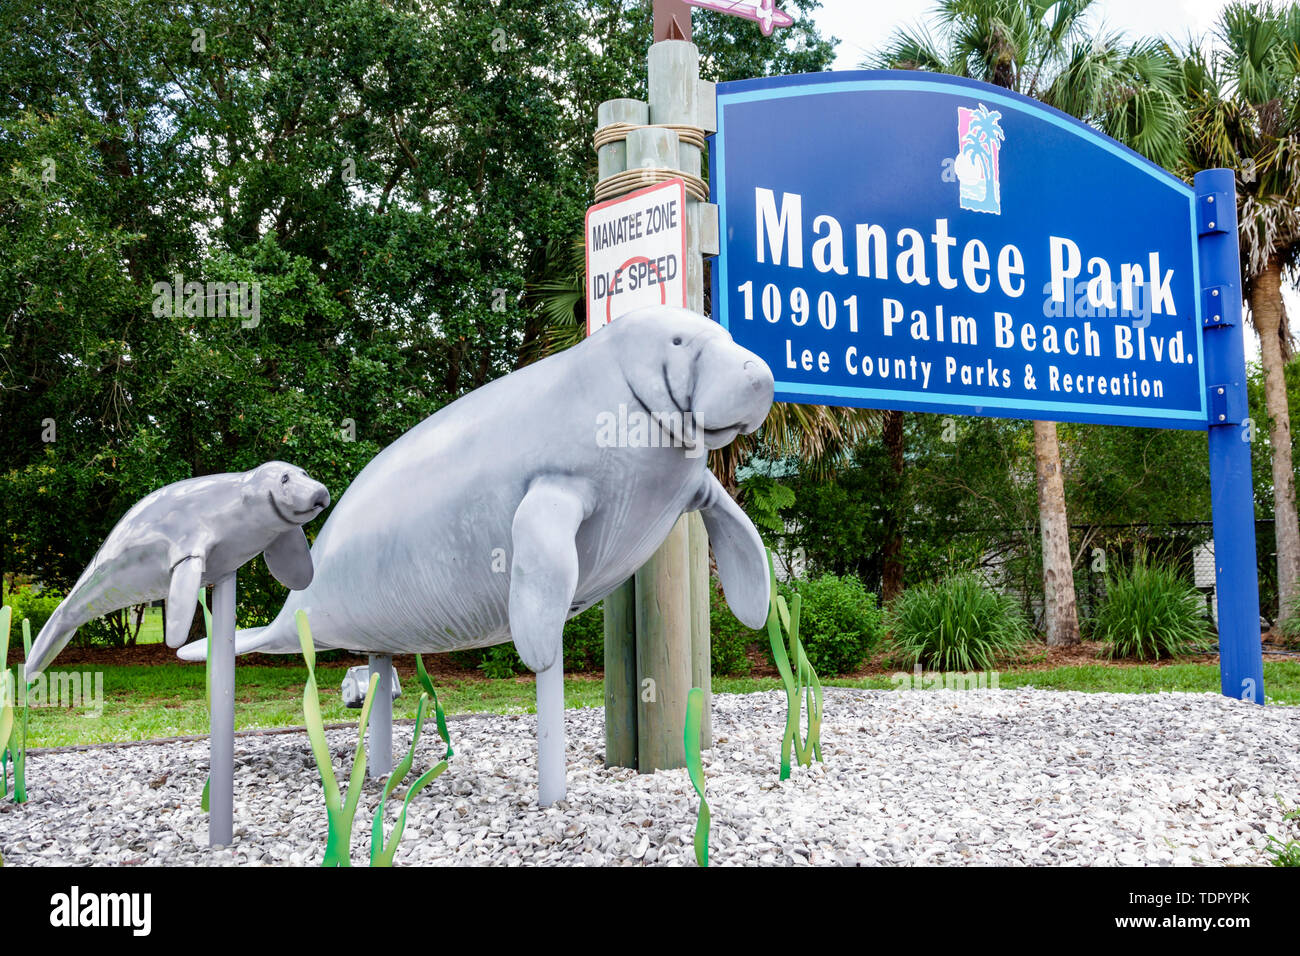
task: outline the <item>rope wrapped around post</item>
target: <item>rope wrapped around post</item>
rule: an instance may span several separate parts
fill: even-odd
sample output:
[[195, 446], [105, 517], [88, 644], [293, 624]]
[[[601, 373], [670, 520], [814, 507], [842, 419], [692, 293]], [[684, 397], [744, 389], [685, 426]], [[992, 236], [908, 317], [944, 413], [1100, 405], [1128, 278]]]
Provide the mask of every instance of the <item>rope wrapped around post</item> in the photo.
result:
[[638, 167], [614, 175], [597, 183], [595, 189], [595, 198], [597, 202], [602, 202], [646, 186], [650, 186], [677, 178], [683, 179], [687, 193], [694, 198], [702, 202], [708, 202], [708, 188], [703, 179], [680, 170], [663, 167]]
[[706, 148], [706, 134], [703, 128], [686, 124], [634, 124], [619, 122], [600, 127], [595, 133], [593, 139], [595, 149], [599, 150], [602, 146], [625, 139], [628, 133], [636, 129], [653, 128], [663, 128], [675, 131], [681, 143], [693, 146], [702, 150]]
[[[701, 177], [682, 170], [663, 167], [637, 167], [619, 172], [599, 181], [595, 187], [595, 200], [601, 202], [635, 190], [677, 178], [683, 179], [689, 196], [701, 202], [709, 202], [708, 185]], [[594, 148], [598, 151], [604, 146], [627, 139], [629, 133], [639, 129], [656, 128], [668, 129], [676, 133], [679, 143], [703, 150], [706, 144], [706, 133], [701, 127], [685, 124], [635, 124], [620, 122], [600, 127], [593, 137]]]

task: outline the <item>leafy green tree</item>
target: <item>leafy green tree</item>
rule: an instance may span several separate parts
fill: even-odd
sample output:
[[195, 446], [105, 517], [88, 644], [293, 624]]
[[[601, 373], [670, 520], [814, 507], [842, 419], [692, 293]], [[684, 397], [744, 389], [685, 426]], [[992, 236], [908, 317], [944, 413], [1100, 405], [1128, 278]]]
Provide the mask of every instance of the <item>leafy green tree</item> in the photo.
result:
[[795, 501], [785, 514], [796, 530], [791, 542], [804, 550], [810, 571], [857, 576], [873, 589], [883, 592], [891, 536], [890, 516], [901, 515], [902, 550], [899, 557], [907, 586], [939, 577], [952, 567], [979, 567], [1024, 592], [1025, 542], [1034, 535], [1036, 520], [1032, 479], [1032, 442], [1026, 423], [1010, 420], [916, 414], [904, 415], [906, 467], [900, 475], [893, 474], [891, 446], [885, 435], [871, 436], [857, 443], [849, 464], [836, 469], [832, 481], [817, 475], [802, 475], [792, 483]]
[[[1259, 440], [1258, 435], [1251, 445], [1257, 524], [1258, 569], [1261, 615], [1275, 622], [1286, 609], [1279, 599], [1274, 521], [1270, 520], [1276, 513], [1274, 498], [1276, 486], [1271, 468], [1272, 452], [1269, 442]], [[1247, 389], [1251, 421], [1257, 423], [1268, 422], [1266, 388], [1267, 376], [1260, 362], [1247, 367]], [[1300, 358], [1293, 357], [1283, 368], [1288, 418], [1293, 419], [1300, 415]]]
[[[282, 458], [300, 464], [338, 495], [379, 449], [454, 398], [512, 369], [542, 327], [522, 296], [552, 243], [571, 235], [589, 201], [594, 165], [590, 138], [596, 102], [644, 90], [644, 56], [650, 40], [649, 6], [624, 0], [546, 0], [469, 4], [447, 0], [262, 0], [242, 6], [208, 0], [178, 6], [153, 0], [15, 0], [0, 7], [0, 27], [10, 39], [0, 51], [0, 217], [8, 242], [0, 276], [0, 571], [22, 571], [58, 588], [70, 585], [109, 529], [135, 499], [166, 482]], [[698, 32], [707, 76], [726, 77], [821, 68], [831, 53], [805, 16], [817, 4], [801, 0], [802, 22], [790, 35], [769, 39], [736, 18], [710, 16]], [[243, 282], [259, 290], [257, 316], [216, 315], [210, 307], [173, 309], [179, 282]], [[264, 621], [284, 595], [257, 561], [242, 574], [240, 623]]]

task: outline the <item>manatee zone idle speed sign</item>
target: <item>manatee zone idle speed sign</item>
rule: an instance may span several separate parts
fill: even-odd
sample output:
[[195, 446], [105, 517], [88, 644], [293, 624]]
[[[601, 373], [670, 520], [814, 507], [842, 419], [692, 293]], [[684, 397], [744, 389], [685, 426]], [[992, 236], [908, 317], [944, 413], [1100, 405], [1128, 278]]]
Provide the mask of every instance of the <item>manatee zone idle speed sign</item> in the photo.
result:
[[686, 307], [687, 297], [684, 266], [686, 249], [684, 180], [676, 178], [588, 208], [585, 227], [587, 331], [588, 335], [617, 317], [641, 307], [658, 304]]

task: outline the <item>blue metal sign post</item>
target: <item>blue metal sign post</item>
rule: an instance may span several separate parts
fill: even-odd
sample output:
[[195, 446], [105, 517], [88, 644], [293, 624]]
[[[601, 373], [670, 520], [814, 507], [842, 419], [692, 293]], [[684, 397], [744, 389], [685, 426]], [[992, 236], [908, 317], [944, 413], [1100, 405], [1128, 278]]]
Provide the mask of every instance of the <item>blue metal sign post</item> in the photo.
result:
[[[779, 401], [1210, 431], [1223, 693], [1263, 703], [1250, 469], [1232, 174], [1220, 170], [1201, 174], [1195, 189], [1087, 125], [1031, 99], [976, 81], [925, 73], [884, 71], [800, 75], [717, 85], [717, 130], [710, 152], [710, 186], [719, 210], [720, 256], [713, 262], [713, 314], [741, 344], [763, 356], [776, 374]], [[1205, 210], [1216, 205], [1227, 215], [1207, 219]]]
[[1247, 418], [1239, 254], [1234, 176], [1232, 170], [1216, 169], [1199, 172], [1195, 178], [1202, 285], [1202, 322], [1205, 329], [1209, 409], [1208, 435], [1219, 625], [1221, 692], [1227, 696], [1264, 703], [1259, 605], [1250, 445], [1253, 429]]

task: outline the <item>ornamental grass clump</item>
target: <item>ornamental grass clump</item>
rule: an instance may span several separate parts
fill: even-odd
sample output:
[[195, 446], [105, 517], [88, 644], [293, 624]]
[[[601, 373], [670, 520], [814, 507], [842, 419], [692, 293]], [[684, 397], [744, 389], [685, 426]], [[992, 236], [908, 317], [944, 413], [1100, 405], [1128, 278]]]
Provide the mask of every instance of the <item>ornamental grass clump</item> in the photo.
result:
[[1201, 595], [1171, 567], [1153, 563], [1140, 555], [1131, 567], [1108, 574], [1104, 598], [1093, 620], [1092, 638], [1106, 642], [1105, 656], [1115, 659], [1156, 660], [1204, 650], [1210, 633]]
[[990, 670], [996, 660], [1019, 651], [1032, 634], [1019, 604], [1010, 597], [994, 591], [974, 572], [964, 572], [909, 588], [891, 604], [886, 616], [893, 649], [908, 668], [916, 666], [946, 671]]
[[[412, 800], [446, 770], [454, 753], [447, 730], [446, 717], [420, 655], [416, 655], [417, 678], [423, 689], [418, 702], [412, 740], [406, 756], [396, 766], [385, 783], [372, 819], [370, 865], [374, 867], [390, 867], [405, 830], [408, 812]], [[326, 850], [321, 865], [325, 867], [350, 867], [351, 835], [364, 781], [367, 753], [365, 742], [371, 710], [379, 680], [379, 673], [371, 673], [359, 720], [352, 767], [346, 792], [342, 791], [336, 778], [323, 720], [315, 671], [316, 653], [306, 612], [301, 609], [296, 612], [297, 629], [308, 675], [303, 695], [304, 717], [313, 753], [321, 778], [326, 804], [328, 827]], [[404, 794], [397, 794], [401, 808], [388, 840], [384, 839], [384, 817], [387, 800], [410, 774], [423, 727], [431, 706], [438, 732], [446, 747], [443, 759], [415, 780]]]

